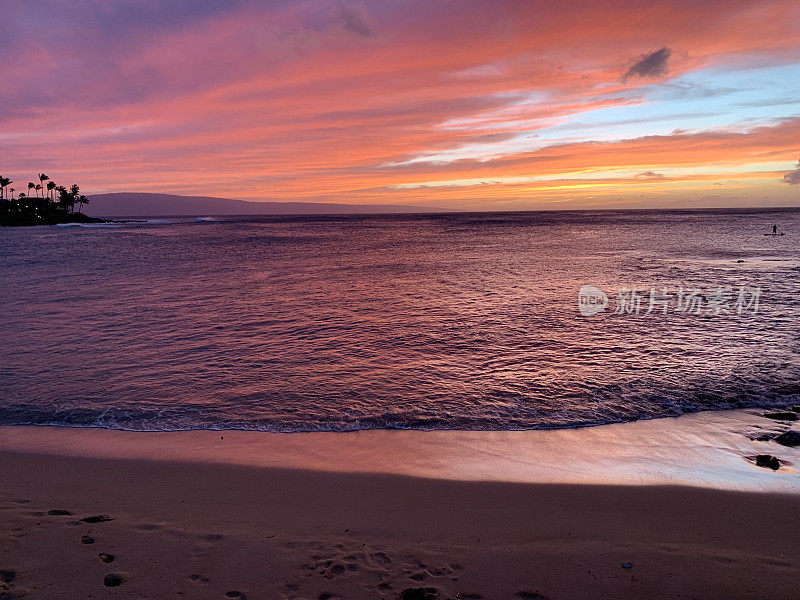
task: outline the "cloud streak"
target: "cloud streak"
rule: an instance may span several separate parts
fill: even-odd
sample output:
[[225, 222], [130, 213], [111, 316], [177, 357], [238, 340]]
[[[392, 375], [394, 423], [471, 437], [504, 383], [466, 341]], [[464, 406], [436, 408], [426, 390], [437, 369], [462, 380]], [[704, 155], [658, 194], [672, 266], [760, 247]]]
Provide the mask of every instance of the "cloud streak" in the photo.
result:
[[347, 7], [342, 7], [341, 14], [343, 21], [343, 25], [344, 29], [364, 38], [371, 38], [376, 36], [377, 34], [368, 26], [363, 17], [353, 10]]
[[792, 185], [796, 185], [800, 184], [800, 159], [796, 166], [796, 168], [789, 172], [784, 175], [782, 181], [787, 184]]
[[630, 67], [623, 76], [622, 80], [626, 82], [633, 78], [654, 79], [664, 76], [668, 70], [668, 61], [672, 53], [671, 49], [666, 46], [661, 49], [645, 54]]

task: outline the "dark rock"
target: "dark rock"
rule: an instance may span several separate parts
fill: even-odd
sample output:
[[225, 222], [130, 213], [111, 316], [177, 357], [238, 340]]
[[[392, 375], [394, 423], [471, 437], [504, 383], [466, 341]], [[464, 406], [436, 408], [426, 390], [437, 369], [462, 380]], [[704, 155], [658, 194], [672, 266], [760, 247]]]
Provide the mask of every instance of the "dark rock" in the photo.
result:
[[626, 569], [629, 569], [633, 567], [632, 563], [628, 561], [625, 561], [621, 563], [621, 566]]
[[765, 468], [769, 468], [773, 470], [778, 470], [781, 464], [779, 460], [775, 457], [771, 455], [757, 455], [756, 458], [756, 465]]
[[748, 438], [753, 441], [770, 441], [773, 437], [769, 434], [764, 433], [766, 434], [759, 434], [753, 437]]
[[242, 600], [246, 600], [246, 595], [236, 590], [231, 590], [233, 591], [228, 591], [225, 595], [226, 598], [233, 599]]
[[120, 586], [124, 581], [125, 583], [125, 579], [122, 575], [115, 573], [109, 573], [104, 578], [104, 585], [107, 587], [116, 587]]
[[400, 593], [400, 600], [438, 600], [439, 597], [437, 588], [431, 587], [427, 587], [423, 588], [407, 588]]
[[93, 544], [95, 543], [95, 539], [90, 536], [86, 535], [85, 535], [81, 537], [81, 543], [84, 544]]
[[800, 405], [796, 405], [791, 407], [791, 410], [797, 413], [800, 413]]
[[800, 445], [800, 432], [789, 430], [776, 437], [775, 441], [783, 445], [788, 446], [796, 446]]
[[98, 555], [102, 562], [107, 563], [113, 562], [115, 559], [115, 555], [106, 553], [99, 553]]
[[15, 570], [9, 569], [2, 569], [0, 572], [0, 580], [4, 583], [9, 584], [13, 582], [16, 578], [17, 574]]
[[54, 510], [49, 510], [47, 514], [51, 516], [68, 516], [73, 514], [70, 511], [61, 509], [52, 509]]
[[762, 416], [775, 420], [779, 420], [794, 421], [798, 420], [798, 414], [791, 412], [775, 412], [771, 413], [767, 413]]
[[97, 523], [109, 521], [113, 520], [111, 516], [100, 514], [102, 515], [97, 515], [86, 517], [79, 520], [85, 523]]

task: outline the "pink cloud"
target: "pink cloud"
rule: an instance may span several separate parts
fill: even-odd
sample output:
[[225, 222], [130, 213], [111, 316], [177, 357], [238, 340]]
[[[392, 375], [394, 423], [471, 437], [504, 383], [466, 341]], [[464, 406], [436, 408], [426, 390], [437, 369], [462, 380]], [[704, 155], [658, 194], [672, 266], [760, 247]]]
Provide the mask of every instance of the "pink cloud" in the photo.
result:
[[[0, 77], [7, 83], [0, 92], [0, 143], [4, 144], [2, 171], [23, 174], [45, 169], [61, 179], [79, 180], [91, 191], [152, 190], [270, 198], [345, 199], [431, 174], [464, 177], [568, 168], [554, 158], [586, 146], [557, 147], [446, 167], [421, 164], [402, 168], [385, 168], [433, 150], [446, 150], [492, 139], [502, 145], [516, 132], [535, 131], [576, 114], [638, 101], [622, 95], [642, 84], [636, 78], [620, 81], [633, 59], [663, 47], [670, 47], [669, 72], [673, 76], [712, 64], [800, 57], [800, 34], [788, 16], [797, 14], [796, 2], [655, 2], [636, 8], [585, 2], [560, 4], [481, 1], [350, 3], [333, 2], [205, 3], [199, 12], [196, 2], [153, 2], [135, 3], [12, 2], [7, 19], [15, 42], [0, 50]], [[637, 165], [630, 143], [602, 147], [601, 158], [579, 151], [581, 164]], [[676, 135], [658, 143], [670, 147], [669, 157], [685, 155], [708, 161], [708, 153], [694, 151], [700, 137]], [[783, 158], [784, 146], [760, 147], [762, 154]], [[647, 141], [637, 150], [673, 160]]]

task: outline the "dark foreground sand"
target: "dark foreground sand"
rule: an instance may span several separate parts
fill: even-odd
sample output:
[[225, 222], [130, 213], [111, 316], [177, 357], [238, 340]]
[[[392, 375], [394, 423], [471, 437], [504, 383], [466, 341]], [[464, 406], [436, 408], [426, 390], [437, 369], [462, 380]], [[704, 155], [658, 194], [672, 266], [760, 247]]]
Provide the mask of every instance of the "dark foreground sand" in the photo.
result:
[[[268, 598], [398, 598], [407, 587], [433, 587], [441, 598], [529, 599], [542, 598], [798, 598], [800, 594], [800, 494], [727, 490], [665, 485], [613, 485], [446, 480], [393, 474], [353, 473], [199, 462], [38, 454], [3, 449], [0, 453], [0, 598]], [[121, 585], [108, 588], [103, 581], [111, 573], [122, 577]], [[80, 519], [103, 514], [114, 519], [90, 524]], [[115, 556], [112, 562], [103, 562], [101, 553]]]

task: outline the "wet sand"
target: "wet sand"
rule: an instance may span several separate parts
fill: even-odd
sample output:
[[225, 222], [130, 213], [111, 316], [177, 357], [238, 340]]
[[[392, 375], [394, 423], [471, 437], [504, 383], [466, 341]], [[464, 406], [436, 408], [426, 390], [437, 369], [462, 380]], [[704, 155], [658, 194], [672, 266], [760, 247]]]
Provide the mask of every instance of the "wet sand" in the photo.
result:
[[[365, 432], [361, 434], [272, 434], [241, 432], [138, 433], [42, 428], [0, 428], [0, 577], [6, 598], [397, 598], [408, 588], [435, 587], [439, 598], [795, 598], [800, 567], [800, 485], [793, 465], [800, 459], [800, 450], [748, 439], [745, 433], [788, 429], [752, 413], [736, 411], [563, 432]], [[745, 456], [768, 451], [786, 462], [778, 472], [757, 467]], [[110, 520], [80, 520], [97, 515], [110, 515]]]

